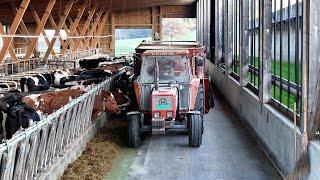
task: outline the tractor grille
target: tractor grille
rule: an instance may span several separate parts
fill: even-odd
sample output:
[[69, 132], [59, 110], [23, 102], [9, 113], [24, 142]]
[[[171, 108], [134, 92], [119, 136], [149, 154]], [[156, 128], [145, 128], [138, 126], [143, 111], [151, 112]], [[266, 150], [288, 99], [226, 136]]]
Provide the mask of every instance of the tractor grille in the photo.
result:
[[[153, 85], [147, 84], [143, 84], [141, 87], [141, 99], [140, 103], [141, 107], [141, 110], [146, 111], [151, 111], [151, 105], [152, 107], [151, 101], [151, 97]], [[180, 88], [179, 89], [179, 110], [188, 110], [189, 106], [190, 96], [189, 91], [190, 93], [190, 85], [188, 84], [182, 84]]]
[[153, 106], [155, 110], [172, 110], [173, 108], [173, 101], [172, 96], [157, 96], [153, 97]]

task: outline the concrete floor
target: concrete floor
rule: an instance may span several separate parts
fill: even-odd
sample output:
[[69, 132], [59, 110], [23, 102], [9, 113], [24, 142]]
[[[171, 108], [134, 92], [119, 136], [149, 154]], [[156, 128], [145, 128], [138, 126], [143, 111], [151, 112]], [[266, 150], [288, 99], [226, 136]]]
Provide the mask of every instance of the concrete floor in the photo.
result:
[[[122, 167], [128, 167], [128, 164], [116, 167], [111, 171], [111, 175], [108, 179], [114, 179], [120, 174], [117, 179], [150, 179], [154, 180], [181, 179], [192, 179], [196, 180], [205, 179], [223, 179], [227, 180], [234, 179], [246, 179], [244, 180], [255, 179], [259, 180], [268, 179], [281, 179], [279, 174], [258, 146], [248, 131], [226, 103], [220, 100], [216, 100], [216, 105], [205, 117], [205, 129], [203, 137], [203, 142], [201, 148], [192, 148], [188, 147], [188, 137], [184, 135], [174, 135], [158, 137], [147, 137], [143, 142], [143, 146], [135, 151], [137, 153], [132, 153], [134, 157], [131, 163], [129, 170], [118, 170]], [[117, 164], [121, 164], [121, 161], [118, 157]]]

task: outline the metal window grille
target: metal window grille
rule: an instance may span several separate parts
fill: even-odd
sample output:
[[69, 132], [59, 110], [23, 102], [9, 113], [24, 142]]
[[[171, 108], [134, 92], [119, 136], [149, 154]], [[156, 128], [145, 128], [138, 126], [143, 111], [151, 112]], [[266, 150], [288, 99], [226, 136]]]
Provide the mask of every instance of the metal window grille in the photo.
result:
[[292, 111], [295, 103], [296, 103], [297, 107], [297, 113], [300, 114], [301, 104], [301, 77], [302, 71], [301, 57], [302, 17], [302, 3], [298, 0], [273, 0], [272, 4], [273, 14], [273, 41], [272, 86], [273, 84], [272, 94], [273, 100], [280, 105], [285, 107], [287, 111]]

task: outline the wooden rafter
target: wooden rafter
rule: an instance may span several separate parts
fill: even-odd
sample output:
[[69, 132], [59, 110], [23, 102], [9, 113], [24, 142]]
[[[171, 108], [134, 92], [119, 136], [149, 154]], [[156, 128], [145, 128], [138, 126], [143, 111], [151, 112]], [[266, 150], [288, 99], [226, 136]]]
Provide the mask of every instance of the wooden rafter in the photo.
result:
[[[106, 22], [107, 22], [109, 15], [109, 14], [110, 13], [106, 12], [102, 19], [99, 28], [98, 26], [97, 34], [95, 34], [99, 36], [101, 35], [103, 30], [104, 30]], [[100, 38], [98, 37], [94, 38], [93, 37], [92, 44], [90, 46], [90, 48], [94, 48], [95, 47], [97, 43]]]
[[[56, 1], [57, 0], [51, 0], [49, 1], [42, 18], [36, 30], [35, 35], [38, 36], [39, 36], [44, 29], [46, 23], [52, 10], [54, 5], [55, 5]], [[28, 47], [25, 57], [25, 59], [29, 59], [31, 56], [37, 42], [38, 38], [38, 37], [36, 38], [32, 38], [32, 39]]]
[[55, 30], [55, 32], [54, 37], [53, 37], [44, 57], [44, 60], [47, 62], [49, 55], [52, 50], [56, 40], [56, 36], [58, 36], [62, 27], [66, 20], [69, 14], [74, 2], [74, 0], [70, 0], [66, 5], [63, 13], [60, 18], [60, 20], [58, 25], [58, 29]]
[[[88, 29], [91, 21], [98, 7], [98, 3], [96, 3], [92, 6], [94, 7], [91, 9], [86, 21], [81, 31], [80, 32], [80, 36], [84, 36]], [[73, 52], [76, 52], [78, 48], [79, 44], [82, 40], [83, 39], [76, 39], [75, 44], [75, 46], [73, 48]]]
[[[14, 62], [18, 62], [18, 58], [17, 58], [13, 48], [11, 47], [9, 47], [9, 53], [13, 61]], [[5, 35], [5, 33], [3, 29], [4, 29], [4, 28], [0, 22], [0, 35]]]
[[[20, 28], [18, 28], [18, 31], [22, 34], [26, 34], [24, 35], [30, 36], [30, 34], [23, 20], [23, 18], [19, 24]], [[14, 2], [12, 0], [10, 1], [9, 2], [10, 7], [15, 15], [17, 14], [18, 10]], [[30, 42], [30, 39], [26, 38], [22, 38], [28, 43]]]
[[[103, 12], [98, 12], [97, 15], [96, 19], [95, 17], [95, 22], [94, 22], [90, 31], [88, 35], [91, 36], [95, 34], [97, 29], [97, 25], [100, 20], [102, 16]], [[89, 44], [91, 39], [91, 37], [89, 37], [85, 39], [85, 47], [88, 48], [89, 48]]]
[[[74, 32], [75, 37], [76, 36], [80, 36], [79, 30], [79, 26], [78, 25]], [[73, 26], [74, 23], [71, 17], [68, 17], [68, 19], [71, 27], [72, 26]], [[71, 46], [75, 46], [75, 39], [70, 39], [70, 42]], [[84, 46], [81, 41], [80, 45], [83, 46]], [[68, 29], [67, 26], [66, 28]], [[70, 33], [70, 30], [69, 31]]]
[[[8, 35], [15, 35], [16, 32], [23, 17], [28, 6], [30, 2], [30, 0], [22, 0], [21, 4], [18, 11], [10, 28]], [[0, 64], [2, 64], [4, 60], [5, 55], [9, 48], [9, 47], [11, 44], [13, 37], [5, 37], [7, 38], [3, 38], [3, 46], [0, 53]]]
[[[88, 3], [88, 1], [85, 1], [80, 7], [76, 17], [73, 24], [72, 25], [70, 29], [70, 35], [73, 36], [81, 19], [82, 16]], [[61, 54], [64, 55], [65, 55], [68, 45], [69, 47], [70, 42], [70, 38], [68, 38], [65, 43], [65, 47], [61, 50]]]
[[[58, 26], [56, 24], [54, 19], [50, 13], [49, 19], [53, 28], [55, 29], [53, 30], [57, 30], [58, 28]], [[59, 39], [60, 43], [62, 46], [63, 48], [65, 45], [65, 44], [62, 38], [61, 37], [57, 38]], [[59, 34], [60, 36], [60, 32], [59, 30]], [[64, 23], [63, 27], [65, 25]]]
[[[39, 27], [40, 23], [40, 19], [38, 15], [34, 9], [31, 9], [31, 13], [33, 16], [35, 20]], [[42, 34], [44, 37], [45, 41], [48, 47], [50, 45], [50, 41], [45, 31], [43, 29]], [[56, 55], [53, 49], [51, 52], [51, 53], [54, 57]]]

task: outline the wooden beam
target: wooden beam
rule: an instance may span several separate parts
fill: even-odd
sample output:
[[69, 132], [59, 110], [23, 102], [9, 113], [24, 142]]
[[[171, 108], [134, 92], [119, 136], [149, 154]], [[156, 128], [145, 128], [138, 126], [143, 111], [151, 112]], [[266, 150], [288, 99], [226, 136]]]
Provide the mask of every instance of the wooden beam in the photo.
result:
[[[18, 11], [10, 28], [8, 35], [15, 35], [16, 32], [23, 17], [28, 6], [30, 2], [30, 0], [22, 0], [21, 4]], [[3, 39], [3, 46], [0, 52], [0, 64], [2, 64], [4, 60], [5, 55], [8, 50], [13, 38], [14, 37], [6, 37], [4, 38]]]
[[[104, 15], [99, 27], [96, 35], [100, 36], [106, 25], [105, 25], [107, 21], [110, 14], [107, 12], [106, 11], [105, 15]], [[97, 43], [100, 38], [101, 37], [96, 37], [95, 39], [94, 37], [92, 43], [90, 47], [91, 49], [95, 47]]]
[[[42, 18], [36, 30], [35, 35], [35, 36], [39, 36], [44, 29], [46, 23], [52, 10], [54, 5], [55, 5], [56, 1], [57, 0], [51, 0], [49, 1]], [[29, 45], [24, 59], [26, 59], [25, 60], [30, 58], [33, 51], [37, 42], [38, 38], [38, 37], [36, 38], [32, 38], [32, 39]]]
[[55, 32], [54, 37], [53, 37], [49, 46], [44, 57], [44, 59], [47, 63], [49, 55], [52, 50], [56, 40], [56, 36], [58, 36], [62, 27], [66, 20], [69, 14], [74, 2], [74, 0], [69, 0], [65, 7], [64, 11], [60, 18], [59, 24], [58, 25], [58, 29], [55, 30]]
[[[50, 13], [49, 19], [53, 28], [55, 29], [53, 30], [57, 30], [58, 28], [58, 26], [56, 24], [54, 19]], [[59, 39], [60, 43], [62, 46], [63, 48], [65, 45], [65, 44], [62, 38], [62, 37], [57, 38]], [[59, 35], [61, 35], [60, 32], [59, 30]], [[66, 24], [62, 25], [65, 26], [65, 25]]]
[[115, 55], [115, 15], [113, 12], [111, 15], [111, 35], [112, 35], [111, 37], [110, 48], [112, 52], [113, 55]]
[[[88, 35], [91, 36], [93, 36], [97, 31], [97, 25], [99, 22], [102, 16], [103, 12], [99, 12], [97, 15], [97, 16], [94, 23], [93, 24], [91, 29]], [[88, 50], [90, 44], [89, 44], [91, 39], [93, 38], [89, 37], [86, 39], [85, 40], [85, 46]]]
[[[79, 30], [79, 26], [78, 25], [73, 35], [78, 36], [80, 36]], [[75, 46], [75, 40], [77, 39], [70, 39], [70, 44], [71, 46]], [[68, 19], [71, 27], [74, 23], [71, 17], [68, 17]], [[80, 43], [81, 47], [85, 45], [82, 44], [82, 42]], [[70, 36], [72, 36], [71, 34]], [[70, 33], [70, 30], [69, 31]]]
[[[40, 23], [40, 19], [38, 15], [34, 9], [31, 9], [31, 13], [33, 16], [38, 26], [39, 26], [41, 22]], [[45, 41], [48, 47], [50, 45], [50, 41], [44, 29], [42, 32], [42, 34], [44, 37]], [[52, 50], [51, 53], [54, 57], [56, 54], [54, 51], [55, 50]]]
[[[12, 58], [13, 62], [18, 62], [18, 58], [16, 56], [13, 48], [11, 47], [9, 47], [9, 53]], [[0, 35], [5, 35], [5, 33], [3, 29], [4, 29], [4, 28], [0, 22]]]
[[[75, 19], [73, 24], [71, 25], [70, 32], [70, 33], [72, 37], [75, 32], [79, 23], [84, 12], [88, 3], [88, 1], [85, 1], [80, 7], [80, 8]], [[61, 50], [61, 54], [64, 55], [65, 55], [67, 48], [69, 45], [71, 40], [72, 39], [68, 38], [65, 43], [65, 47]]]
[[[22, 19], [19, 25], [20, 25], [20, 28], [18, 30], [19, 32], [28, 36], [30, 36], [30, 34], [23, 20], [24, 19]], [[13, 1], [11, 0], [9, 3], [10, 6], [15, 16], [17, 14], [18, 10]], [[26, 38], [22, 38], [28, 43], [30, 42], [30, 39]], [[22, 30], [19, 30], [20, 29]]]
[[[87, 31], [91, 21], [98, 7], [98, 3], [96, 3], [92, 6], [94, 7], [91, 9], [86, 21], [81, 31], [80, 32], [80, 36], [84, 36]], [[78, 48], [79, 44], [82, 40], [83, 39], [76, 39], [75, 44], [75, 46], [73, 48], [73, 52], [76, 52]]]

